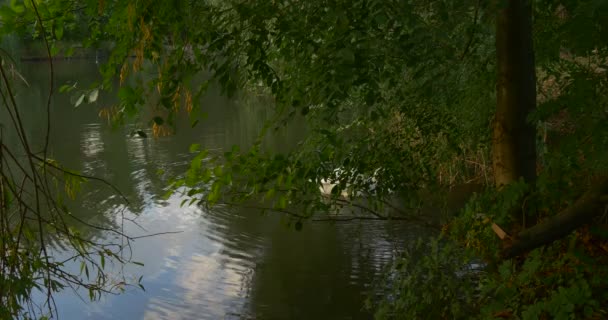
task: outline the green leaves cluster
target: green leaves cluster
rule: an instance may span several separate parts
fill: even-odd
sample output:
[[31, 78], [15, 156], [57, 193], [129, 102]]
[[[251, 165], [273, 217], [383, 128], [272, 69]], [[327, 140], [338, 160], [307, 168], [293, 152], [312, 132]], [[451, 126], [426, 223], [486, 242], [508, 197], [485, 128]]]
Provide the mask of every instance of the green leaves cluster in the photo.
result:
[[[577, 250], [561, 256], [556, 260], [548, 260], [546, 256], [552, 256], [558, 252], [554, 246], [545, 250], [533, 250], [522, 265], [518, 265], [511, 261], [506, 261], [498, 266], [498, 276], [481, 280], [481, 293], [487, 296], [482, 300], [481, 317], [489, 317], [501, 311], [520, 316], [524, 319], [537, 319], [547, 317], [555, 319], [568, 319], [591, 318], [596, 317], [606, 312], [597, 298], [603, 299], [599, 291], [605, 284], [605, 280], [601, 279], [607, 270], [605, 266], [594, 266], [583, 263], [577, 258]], [[599, 274], [588, 273], [593, 269]]]
[[388, 275], [387, 283], [388, 289], [378, 306], [375, 315], [376, 319], [415, 319], [419, 318], [442, 319], [448, 318], [459, 319], [469, 318], [474, 312], [478, 302], [479, 295], [476, 285], [476, 279], [480, 276], [479, 271], [472, 263], [472, 252], [464, 251], [453, 243], [443, 238], [438, 238], [420, 240], [414, 245], [406, 249], [402, 257], [397, 261], [394, 269]]
[[[43, 316], [53, 317], [56, 311], [53, 305], [53, 295], [69, 287], [85, 289], [92, 300], [101, 298], [102, 294], [120, 292], [128, 285], [126, 279], [120, 281], [106, 275], [106, 261], [124, 263], [130, 262], [122, 255], [122, 250], [128, 245], [129, 238], [118, 228], [114, 229], [104, 228], [80, 219], [70, 211], [68, 203], [78, 195], [82, 186], [90, 178], [73, 171], [62, 168], [55, 160], [40, 158], [30, 153], [29, 163], [33, 166], [16, 165], [11, 149], [2, 143], [0, 154], [0, 318], [5, 319], [19, 318], [28, 319], [36, 319]], [[99, 243], [93, 240], [89, 234], [92, 230], [106, 230], [126, 240], [127, 244], [115, 243]], [[80, 265], [80, 271], [75, 271], [69, 265]], [[59, 254], [63, 249], [69, 256], [62, 258]], [[18, 181], [11, 179], [18, 174], [23, 177]], [[45, 304], [46, 310], [35, 306], [41, 303]], [[47, 297], [41, 302], [40, 293]]]
[[558, 245], [532, 251], [524, 261], [507, 260], [495, 265], [489, 265], [477, 259], [476, 250], [464, 249], [451, 240], [440, 237], [423, 241], [407, 249], [387, 278], [385, 285], [389, 288], [381, 302], [376, 305], [376, 319], [446, 318], [461, 319], [489, 319], [501, 317], [527, 319], [590, 319], [604, 317], [607, 313], [604, 302], [606, 298], [605, 292], [607, 267], [594, 261], [579, 247], [574, 246], [565, 255]]

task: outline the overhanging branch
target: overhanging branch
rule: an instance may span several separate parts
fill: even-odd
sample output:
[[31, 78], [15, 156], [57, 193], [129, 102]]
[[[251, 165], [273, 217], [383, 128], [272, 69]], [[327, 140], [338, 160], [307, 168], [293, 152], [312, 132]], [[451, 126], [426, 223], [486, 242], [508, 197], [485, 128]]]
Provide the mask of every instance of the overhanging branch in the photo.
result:
[[515, 257], [536, 248], [567, 236], [571, 232], [584, 225], [591, 222], [595, 218], [603, 213], [601, 207], [605, 202], [608, 191], [608, 178], [605, 179], [593, 187], [579, 198], [575, 203], [549, 220], [521, 232], [503, 249], [502, 256], [507, 259]]

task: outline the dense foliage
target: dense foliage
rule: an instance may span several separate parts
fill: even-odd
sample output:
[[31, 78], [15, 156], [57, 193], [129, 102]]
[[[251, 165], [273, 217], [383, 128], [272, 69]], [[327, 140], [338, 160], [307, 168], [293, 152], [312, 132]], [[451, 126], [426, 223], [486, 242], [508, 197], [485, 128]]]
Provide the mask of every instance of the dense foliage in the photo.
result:
[[[387, 1], [383, 0], [243, 1], [88, 1], [13, 1], [1, 11], [4, 32], [24, 32], [52, 43], [86, 23], [84, 44], [92, 47], [109, 40], [113, 46], [103, 70], [106, 81], [89, 90], [113, 89], [113, 79], [120, 78], [119, 105], [99, 112], [118, 123], [141, 115], [144, 107], [155, 115], [149, 120], [156, 134], [172, 132], [175, 115], [185, 110], [197, 126], [204, 110], [198, 101], [210, 83], [218, 82], [226, 94], [241, 99], [260, 92], [272, 98], [275, 115], [252, 147], [234, 148], [222, 155], [209, 154], [204, 146], [192, 145], [194, 156], [190, 169], [172, 184], [172, 192], [182, 192], [191, 203], [210, 204], [258, 201], [263, 209], [288, 213], [297, 230], [307, 218], [317, 218], [353, 202], [374, 219], [414, 219], [402, 211], [414, 211], [426, 198], [424, 194], [473, 182], [485, 186], [456, 217], [445, 219], [441, 239], [407, 254], [389, 278], [392, 291], [379, 305], [378, 318], [415, 318], [432, 314], [440, 318], [499, 317], [534, 318], [602, 318], [607, 314], [606, 221], [595, 214], [605, 207], [608, 140], [607, 67], [608, 49], [608, 3], [601, 1], [531, 1], [537, 107], [526, 118], [535, 129], [536, 179], [514, 181], [505, 186], [495, 186], [491, 153], [497, 146], [491, 131], [495, 126], [497, 63], [497, 13], [518, 1]], [[504, 254], [511, 240], [500, 240], [491, 226], [503, 226], [517, 247], [517, 233], [550, 221], [581, 198], [580, 204], [593, 213], [576, 221], [599, 223], [552, 237], [548, 246], [536, 245], [510, 256]], [[307, 121], [309, 134], [293, 151], [283, 154], [265, 153], [262, 138], [291, 121]], [[338, 183], [329, 197], [318, 197], [323, 178]], [[463, 271], [475, 259], [483, 259], [484, 269], [473, 276]], [[404, 200], [394, 209], [395, 194]]]

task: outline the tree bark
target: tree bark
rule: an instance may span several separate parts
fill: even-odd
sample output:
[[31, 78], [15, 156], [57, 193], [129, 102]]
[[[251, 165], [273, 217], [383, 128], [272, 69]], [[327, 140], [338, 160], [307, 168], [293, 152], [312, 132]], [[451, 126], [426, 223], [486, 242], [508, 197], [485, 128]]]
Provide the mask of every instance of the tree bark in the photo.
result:
[[606, 204], [606, 195], [608, 195], [608, 178], [599, 183], [584, 194], [571, 206], [552, 218], [540, 224], [538, 224], [521, 232], [509, 243], [504, 248], [502, 254], [504, 258], [512, 258], [527, 252], [533, 249], [550, 243], [566, 236], [574, 230], [588, 223], [592, 222], [594, 218], [603, 213], [602, 206]]
[[532, 39], [532, 13], [530, 0], [507, 0], [506, 6], [499, 9], [496, 26], [497, 74], [497, 107], [493, 127], [493, 164], [495, 183], [498, 188], [522, 178], [529, 183], [534, 183], [536, 175], [536, 145], [535, 126], [527, 122], [527, 117], [536, 107], [536, 89], [534, 53]]

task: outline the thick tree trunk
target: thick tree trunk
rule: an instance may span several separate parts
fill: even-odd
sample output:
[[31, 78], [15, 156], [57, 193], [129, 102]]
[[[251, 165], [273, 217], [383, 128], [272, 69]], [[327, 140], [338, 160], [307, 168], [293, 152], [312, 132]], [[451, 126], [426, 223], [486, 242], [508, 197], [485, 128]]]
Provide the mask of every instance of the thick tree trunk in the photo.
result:
[[606, 205], [608, 192], [608, 179], [606, 179], [589, 190], [582, 196], [571, 206], [557, 215], [542, 223], [523, 231], [508, 243], [502, 253], [503, 257], [510, 258], [520, 255], [530, 250], [550, 243], [564, 237], [577, 228], [592, 221], [597, 216], [603, 213], [602, 206]]
[[[507, 5], [499, 9], [496, 28], [497, 70], [497, 107], [493, 127], [493, 164], [495, 183], [498, 188], [523, 178], [526, 182], [534, 184], [536, 175], [536, 142], [535, 126], [527, 121], [528, 116], [536, 107], [536, 85], [534, 55], [532, 39], [532, 19], [531, 0], [505, 0]], [[570, 207], [557, 215], [541, 223], [522, 231], [512, 239], [508, 240], [502, 252], [503, 258], [511, 258], [564, 237], [577, 228], [592, 221], [601, 212], [608, 193], [608, 180], [604, 180], [585, 194]], [[497, 1], [501, 6], [504, 1]]]
[[494, 121], [493, 134], [493, 165], [496, 187], [501, 187], [522, 178], [529, 183], [534, 183], [536, 174], [536, 161], [535, 126], [528, 123], [527, 117], [536, 105], [535, 68], [532, 38], [532, 14], [530, 0], [507, 0], [505, 7], [500, 8], [497, 20], [496, 38], [497, 60], [497, 107]]

